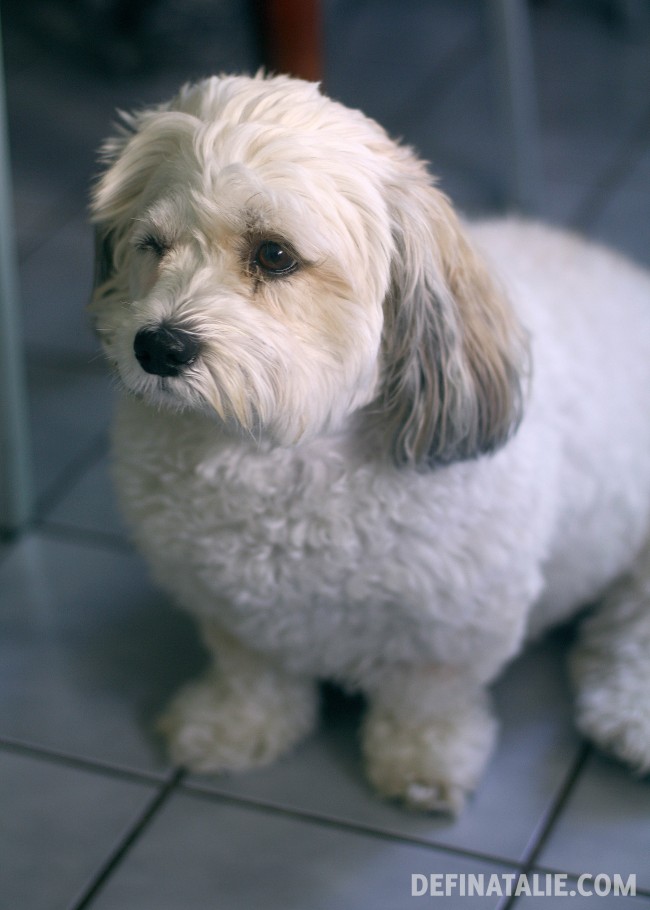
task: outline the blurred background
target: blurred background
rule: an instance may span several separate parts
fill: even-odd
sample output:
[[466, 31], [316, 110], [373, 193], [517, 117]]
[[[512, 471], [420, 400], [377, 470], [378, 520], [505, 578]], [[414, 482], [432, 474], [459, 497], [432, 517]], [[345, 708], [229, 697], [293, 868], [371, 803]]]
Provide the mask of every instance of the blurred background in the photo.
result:
[[[90, 271], [85, 208], [100, 142], [110, 131], [116, 108], [127, 109], [166, 99], [182, 82], [220, 71], [255, 71], [261, 64], [287, 61], [310, 77], [320, 75], [327, 93], [379, 120], [391, 134], [417, 147], [459, 208], [469, 214], [492, 213], [514, 208], [582, 230], [610, 242], [643, 261], [650, 247], [647, 191], [650, 162], [650, 3], [646, 0], [362, 0], [321, 0], [316, 27], [303, 13], [289, 15], [282, 35], [268, 38], [274, 24], [259, 17], [266, 0], [42, 0], [2, 0], [2, 17], [18, 250], [24, 271], [24, 318], [28, 346], [56, 342], [62, 351], [78, 348]], [[33, 288], [35, 270], [48, 269], [48, 302]], [[55, 281], [66, 285], [54, 324], [49, 323]], [[503, 27], [494, 10], [525, 11]], [[301, 42], [315, 46], [317, 58], [300, 52]], [[74, 265], [61, 246], [67, 242], [75, 249]], [[299, 12], [312, 2], [292, 4]]]
[[[219, 908], [400, 908], [409, 906], [411, 872], [561, 870], [574, 877], [585, 871], [637, 874], [640, 896], [626, 904], [650, 909], [650, 787], [580, 742], [573, 727], [563, 658], [571, 632], [554, 635], [517, 662], [495, 692], [504, 727], [501, 744], [482, 787], [461, 821], [413, 816], [375, 799], [364, 783], [355, 739], [360, 705], [327, 691], [324, 728], [313, 741], [273, 769], [239, 778], [210, 780], [184, 776], [170, 767], [152, 730], [153, 720], [177, 684], [198, 673], [205, 661], [192, 626], [153, 589], [115, 511], [108, 475], [108, 436], [113, 390], [84, 314], [92, 277], [92, 235], [87, 223], [87, 201], [100, 143], [111, 131], [115, 112], [167, 99], [185, 81], [222, 71], [255, 71], [262, 63], [321, 79], [328, 94], [366, 112], [422, 153], [459, 209], [472, 217], [518, 211], [584, 232], [650, 266], [650, 1], [630, 0], [322, 0], [314, 15], [309, 2], [294, 4], [287, 20], [279, 4], [248, 0], [4, 0], [0, 3], [19, 290], [20, 338], [11, 351], [24, 356], [35, 497], [31, 519], [20, 534], [0, 536], [0, 893], [15, 910], [122, 910]], [[493, 897], [476, 905], [505, 908], [514, 902]]]

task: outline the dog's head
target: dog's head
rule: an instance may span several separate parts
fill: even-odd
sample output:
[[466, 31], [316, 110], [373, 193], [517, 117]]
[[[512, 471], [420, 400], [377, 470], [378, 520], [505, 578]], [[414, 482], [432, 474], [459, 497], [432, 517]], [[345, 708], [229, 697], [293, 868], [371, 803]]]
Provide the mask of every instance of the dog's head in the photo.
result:
[[223, 420], [284, 445], [358, 421], [401, 463], [443, 463], [493, 450], [505, 441], [520, 418], [525, 345], [505, 299], [470, 246], [450, 206], [411, 151], [392, 142], [375, 122], [322, 96], [315, 85], [283, 77], [223, 77], [186, 87], [170, 103], [125, 118], [125, 131], [104, 146], [105, 169], [94, 190], [92, 209], [97, 239], [96, 285], [90, 309], [105, 351], [127, 389], [156, 406], [214, 411]]

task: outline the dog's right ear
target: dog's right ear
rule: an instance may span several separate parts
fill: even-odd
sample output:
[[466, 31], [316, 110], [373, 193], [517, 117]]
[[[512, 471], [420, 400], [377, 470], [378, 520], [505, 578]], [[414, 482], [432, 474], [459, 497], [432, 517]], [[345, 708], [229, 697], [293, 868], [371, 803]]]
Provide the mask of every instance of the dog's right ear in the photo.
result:
[[117, 237], [125, 233], [128, 222], [127, 211], [135, 205], [140, 194], [137, 188], [147, 183], [146, 169], [134, 168], [132, 164], [127, 166], [132, 178], [126, 180], [123, 172], [131, 155], [129, 149], [131, 141], [138, 133], [138, 118], [122, 114], [119, 134], [103, 143], [100, 153], [101, 170], [92, 191], [90, 210], [94, 231], [94, 259], [93, 282], [90, 305], [99, 302], [111, 285], [116, 269], [114, 256]]
[[103, 285], [110, 280], [114, 273], [113, 252], [113, 245], [110, 230], [98, 225], [95, 227], [94, 242], [94, 261], [93, 284], [93, 296], [96, 289]]
[[112, 277], [121, 271], [128, 248], [127, 239], [134, 220], [146, 205], [148, 188], [162, 164], [177, 154], [182, 143], [194, 133], [196, 120], [188, 114], [159, 107], [132, 115], [122, 114], [118, 133], [103, 144], [100, 157], [102, 168], [91, 195], [91, 221], [95, 227], [95, 259], [93, 300], [110, 286]]
[[92, 218], [95, 223], [116, 223], [134, 214], [152, 178], [162, 163], [175, 157], [189, 141], [189, 149], [196, 129], [196, 118], [184, 112], [159, 107], [130, 115], [122, 114], [121, 131], [103, 145], [101, 152], [102, 172], [93, 190], [91, 205]]

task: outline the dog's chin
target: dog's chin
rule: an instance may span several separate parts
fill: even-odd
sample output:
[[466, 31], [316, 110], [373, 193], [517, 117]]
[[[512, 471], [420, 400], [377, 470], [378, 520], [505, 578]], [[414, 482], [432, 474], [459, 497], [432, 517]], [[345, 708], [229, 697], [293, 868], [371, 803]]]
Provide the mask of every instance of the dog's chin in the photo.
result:
[[232, 401], [225, 392], [195, 376], [162, 377], [149, 374], [137, 367], [123, 370], [116, 364], [118, 384], [126, 395], [159, 413], [173, 415], [193, 415], [214, 425], [219, 434], [233, 439], [247, 440], [263, 446], [290, 445], [296, 442], [291, 430], [284, 432], [279, 420], [262, 419], [253, 402], [244, 395], [237, 401]]
[[119, 387], [129, 396], [157, 410], [167, 410], [171, 412], [194, 412], [208, 415], [212, 413], [216, 416], [216, 412], [207, 399], [185, 377], [164, 377], [150, 374], [136, 366], [129, 366], [125, 369], [120, 363], [113, 363]]
[[219, 414], [209, 401], [192, 391], [183, 390], [178, 381], [161, 378], [157, 380], [134, 388], [121, 381], [121, 387], [127, 396], [138, 401], [160, 414], [179, 415], [195, 415], [202, 420], [214, 425], [215, 430], [221, 435], [235, 439], [251, 439], [259, 443], [265, 440], [272, 442], [268, 433], [257, 418], [250, 419], [248, 426], [244, 426], [231, 414], [225, 413]]
[[174, 387], [169, 379], [161, 378], [155, 382], [143, 387], [132, 388], [123, 384], [127, 392], [145, 404], [158, 410], [168, 410], [176, 412], [194, 411], [199, 412], [206, 412], [210, 410], [208, 403], [197, 397], [193, 398], [179, 393], [178, 388]]

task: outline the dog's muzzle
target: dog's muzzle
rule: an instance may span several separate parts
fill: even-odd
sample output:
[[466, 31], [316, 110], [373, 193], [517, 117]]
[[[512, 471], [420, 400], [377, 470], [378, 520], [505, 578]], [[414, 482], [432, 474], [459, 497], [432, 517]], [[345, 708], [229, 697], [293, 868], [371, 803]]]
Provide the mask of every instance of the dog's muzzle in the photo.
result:
[[200, 344], [196, 336], [184, 330], [163, 323], [158, 326], [145, 328], [138, 331], [135, 337], [133, 347], [135, 355], [142, 369], [151, 374], [163, 377], [171, 377], [178, 376], [183, 370], [194, 362], [198, 356], [200, 349]]

